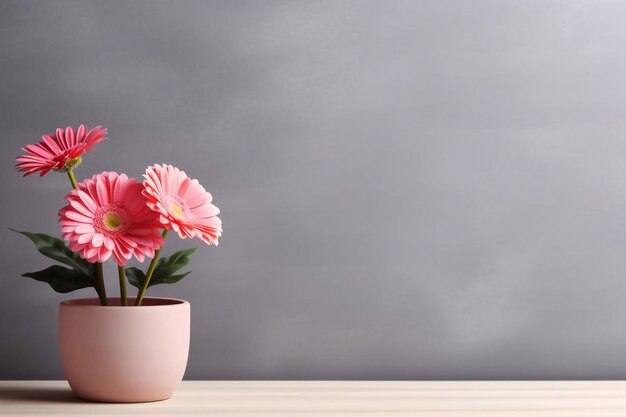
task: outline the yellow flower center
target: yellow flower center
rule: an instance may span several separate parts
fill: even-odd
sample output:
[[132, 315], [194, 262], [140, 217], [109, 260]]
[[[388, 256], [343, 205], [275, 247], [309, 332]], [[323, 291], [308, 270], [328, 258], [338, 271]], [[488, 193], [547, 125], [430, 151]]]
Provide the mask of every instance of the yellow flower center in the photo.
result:
[[104, 214], [102, 221], [105, 226], [110, 229], [116, 229], [120, 227], [123, 223], [123, 221], [122, 217], [118, 214], [113, 212], [109, 212], [109, 213]]
[[178, 203], [174, 202], [170, 205], [170, 209], [173, 215], [177, 217], [185, 217], [185, 211]]
[[108, 237], [113, 238], [123, 235], [131, 224], [131, 213], [124, 207], [117, 204], [111, 204], [98, 208], [94, 214], [93, 228], [100, 233]]

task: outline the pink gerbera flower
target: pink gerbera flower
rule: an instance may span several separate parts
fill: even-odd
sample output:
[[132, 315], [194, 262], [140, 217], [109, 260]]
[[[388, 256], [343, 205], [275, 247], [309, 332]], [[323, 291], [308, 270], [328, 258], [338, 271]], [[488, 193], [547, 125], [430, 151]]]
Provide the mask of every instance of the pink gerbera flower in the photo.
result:
[[68, 127], [64, 130], [60, 128], [56, 129], [56, 134], [45, 135], [41, 136], [43, 140], [35, 144], [28, 145], [21, 149], [27, 154], [18, 157], [16, 167], [18, 171], [24, 172], [24, 177], [39, 171], [41, 176], [45, 175], [51, 170], [66, 172], [81, 164], [81, 156], [88, 151], [95, 145], [104, 139], [107, 133], [107, 129], [98, 126], [88, 131], [85, 125], [80, 125], [76, 131], [72, 127]]
[[188, 238], [197, 237], [208, 244], [218, 245], [218, 239], [222, 234], [222, 222], [217, 216], [220, 211], [215, 205], [211, 204], [212, 197], [197, 180], [189, 178], [186, 173], [170, 165], [156, 165], [147, 168], [144, 178], [144, 194], [148, 200], [148, 207], [158, 213], [160, 221], [164, 228], [176, 231], [181, 238]]
[[161, 227], [157, 215], [147, 207], [147, 200], [142, 194], [143, 186], [134, 179], [114, 172], [104, 172], [82, 182], [65, 197], [69, 204], [59, 211], [61, 229], [64, 239], [69, 241], [69, 248], [91, 263], [103, 262], [113, 256], [118, 265], [123, 266], [133, 255], [140, 261], [144, 261], [144, 256], [154, 257], [154, 252], [164, 243], [160, 231]]

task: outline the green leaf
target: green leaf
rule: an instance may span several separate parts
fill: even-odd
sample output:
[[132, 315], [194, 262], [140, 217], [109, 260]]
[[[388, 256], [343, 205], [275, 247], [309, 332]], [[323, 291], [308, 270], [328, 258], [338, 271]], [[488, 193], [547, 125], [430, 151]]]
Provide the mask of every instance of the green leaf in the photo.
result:
[[193, 271], [188, 271], [186, 272], [181, 274], [165, 276], [163, 277], [159, 277], [158, 282], [155, 282], [154, 276], [151, 280], [149, 287], [153, 285], [160, 284], [171, 284], [176, 283], [183, 279], [183, 278], [188, 275]]
[[94, 276], [94, 265], [83, 259], [69, 249], [63, 240], [52, 236], [40, 233], [32, 233], [24, 231], [18, 231], [13, 229], [9, 229], [15, 232], [23, 235], [27, 237], [33, 242], [40, 253], [48, 257], [71, 267], [76, 270], [80, 270], [85, 274], [89, 276]]
[[49, 258], [71, 267], [71, 269], [58, 265], [54, 265], [41, 271], [26, 273], [21, 276], [32, 278], [39, 281], [48, 283], [56, 292], [65, 293], [79, 289], [89, 287], [95, 287], [96, 280], [95, 265], [81, 258], [75, 253], [68, 248], [63, 240], [45, 234], [20, 231], [9, 229], [27, 237], [33, 242], [39, 252]]
[[[190, 248], [182, 250], [176, 252], [167, 258], [161, 258], [158, 262], [148, 287], [160, 284], [172, 284], [178, 282], [188, 275], [191, 271], [186, 272], [179, 274], [174, 274], [188, 264], [190, 255], [195, 252], [196, 248]], [[126, 274], [130, 284], [141, 289], [146, 277], [144, 272], [134, 267], [126, 268]]]
[[137, 288], [141, 288], [142, 285], [145, 279], [145, 275], [142, 271], [135, 267], [128, 267], [130, 268], [126, 268], [125, 273], [129, 283]]
[[167, 278], [184, 267], [188, 264], [190, 255], [196, 251], [196, 248], [190, 248], [182, 250], [176, 252], [169, 257], [159, 259], [158, 263], [152, 278], [151, 283], [155, 281], [155, 278], [160, 283]]
[[48, 283], [56, 292], [65, 293], [84, 288], [94, 286], [92, 279], [88, 276], [80, 271], [69, 269], [59, 265], [55, 265], [40, 271], [22, 274], [22, 276], [32, 278], [39, 281]]

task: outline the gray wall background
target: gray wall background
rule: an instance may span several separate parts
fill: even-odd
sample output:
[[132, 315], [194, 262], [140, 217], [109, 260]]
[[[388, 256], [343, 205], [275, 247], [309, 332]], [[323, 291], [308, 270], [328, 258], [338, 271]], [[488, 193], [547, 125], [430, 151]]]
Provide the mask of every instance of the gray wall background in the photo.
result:
[[[520, 1], [133, 1], [3, 1], [0, 5], [0, 197], [3, 226], [58, 234], [56, 219], [69, 183], [63, 175], [21, 178], [12, 168], [20, 147], [61, 126], [83, 122], [108, 126], [111, 140], [97, 146], [77, 172], [79, 178], [109, 169], [139, 176], [148, 164], [167, 161], [184, 169], [210, 190], [222, 212], [225, 233], [219, 248], [171, 239], [166, 253], [190, 244], [201, 247], [192, 262], [193, 274], [178, 285], [152, 290], [151, 294], [186, 298], [193, 305], [193, 334], [188, 379], [234, 378], [382, 378], [626, 378], [626, 24], [626, 2]], [[49, 266], [27, 240], [2, 228], [0, 235], [0, 378], [62, 378], [56, 339], [56, 304], [67, 297], [19, 274]], [[109, 292], [117, 287], [113, 265], [109, 265]], [[86, 289], [68, 297], [92, 295]]]

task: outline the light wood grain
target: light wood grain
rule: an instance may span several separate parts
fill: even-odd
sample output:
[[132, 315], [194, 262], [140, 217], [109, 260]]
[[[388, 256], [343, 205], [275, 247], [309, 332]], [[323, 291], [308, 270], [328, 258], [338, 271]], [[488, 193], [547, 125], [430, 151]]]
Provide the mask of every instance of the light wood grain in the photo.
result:
[[211, 417], [306, 416], [312, 417], [329, 416], [496, 416], [500, 417], [543, 416], [591, 417], [596, 416], [626, 416], [626, 381], [546, 381], [456, 382], [292, 381], [184, 381], [172, 399], [160, 402], [139, 404], [107, 404], [84, 402], [73, 397], [65, 381], [0, 381], [0, 416], [207, 416]]

